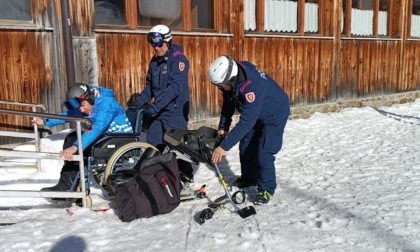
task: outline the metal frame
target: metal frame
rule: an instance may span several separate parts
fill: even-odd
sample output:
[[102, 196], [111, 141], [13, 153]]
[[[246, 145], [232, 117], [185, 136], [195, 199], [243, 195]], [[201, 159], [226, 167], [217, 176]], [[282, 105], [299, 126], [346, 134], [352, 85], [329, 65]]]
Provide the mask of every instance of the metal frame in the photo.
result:
[[[35, 123], [34, 126], [34, 133], [11, 132], [9, 131], [0, 131], [0, 136], [6, 136], [20, 138], [27, 138], [34, 139], [35, 143], [35, 149], [38, 153], [40, 150], [40, 139], [38, 133], [38, 127]], [[5, 105], [17, 106], [24, 107], [31, 107], [33, 112], [37, 112], [37, 109], [41, 109], [42, 111], [46, 111], [46, 107], [42, 104], [35, 104], [16, 102], [10, 101], [0, 100], [0, 104]], [[36, 159], [36, 165], [37, 171], [41, 171], [41, 164], [40, 159]], [[26, 166], [30, 167], [34, 165], [26, 163], [21, 165]], [[1, 165], [6, 165], [8, 164], [4, 162], [0, 162]]]
[[[38, 117], [62, 120], [72, 122], [76, 122], [76, 126], [78, 143], [78, 151], [79, 155], [73, 155], [73, 160], [79, 162], [80, 180], [79, 184], [81, 188], [81, 192], [52, 192], [54, 191], [47, 192], [35, 191], [13, 190], [0, 190], [0, 197], [43, 197], [66, 198], [81, 198], [83, 207], [87, 207], [87, 199], [85, 177], [84, 165], [83, 148], [81, 138], [81, 129], [82, 131], [81, 122], [91, 124], [91, 122], [84, 118], [61, 116], [53, 114], [21, 111], [6, 109], [0, 109], [0, 114], [4, 114], [31, 117]], [[58, 153], [43, 152], [37, 151], [33, 152], [29, 151], [19, 151], [4, 149], [0, 149], [0, 156], [12, 157], [46, 159], [58, 159], [62, 160]]]

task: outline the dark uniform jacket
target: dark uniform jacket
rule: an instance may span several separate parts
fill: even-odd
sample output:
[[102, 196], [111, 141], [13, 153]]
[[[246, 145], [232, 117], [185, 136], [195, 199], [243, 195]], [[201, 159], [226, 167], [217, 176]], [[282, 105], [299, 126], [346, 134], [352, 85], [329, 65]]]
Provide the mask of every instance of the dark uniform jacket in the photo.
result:
[[153, 105], [160, 117], [179, 117], [188, 122], [189, 105], [190, 95], [189, 93], [188, 82], [189, 62], [183, 52], [183, 48], [174, 44], [173, 44], [165, 57], [160, 57], [154, 56], [151, 60], [146, 79], [146, 87], [136, 99], [137, 105], [141, 107], [147, 104], [153, 97], [155, 100]]
[[262, 127], [267, 124], [275, 124], [280, 123], [282, 119], [289, 116], [290, 110], [288, 97], [278, 84], [269, 76], [263, 72], [259, 71], [254, 65], [248, 62], [241, 62], [237, 63], [245, 70], [245, 81], [237, 83], [233, 91], [223, 91], [223, 102], [219, 126], [219, 130], [229, 131], [231, 124], [235, 108], [241, 113], [239, 121], [226, 138], [222, 141], [221, 146], [226, 151], [230, 149], [242, 139], [254, 126], [258, 125]]

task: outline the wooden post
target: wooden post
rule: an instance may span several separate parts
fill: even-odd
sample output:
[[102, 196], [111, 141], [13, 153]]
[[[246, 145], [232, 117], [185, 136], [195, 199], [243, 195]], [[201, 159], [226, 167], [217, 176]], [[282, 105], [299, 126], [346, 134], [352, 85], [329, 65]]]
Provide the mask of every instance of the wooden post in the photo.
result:
[[63, 31], [64, 49], [66, 66], [67, 86], [70, 87], [76, 83], [75, 78], [75, 69], [74, 62], [73, 47], [72, 38], [71, 23], [69, 7], [69, 0], [61, 0], [62, 20]]
[[230, 1], [231, 13], [231, 19], [230, 23], [231, 31], [233, 34], [232, 42], [233, 48], [231, 56], [235, 59], [241, 61], [243, 56], [243, 52], [244, 42], [243, 44], [244, 38], [244, 10], [245, 5], [244, 0], [236, 1], [238, 0], [232, 0]]
[[[125, 5], [125, 15], [127, 19], [128, 24], [128, 28], [132, 30], [137, 29], [138, 24], [138, 20], [137, 16], [138, 10], [137, 0], [127, 0], [127, 2]], [[130, 8], [127, 7], [130, 6]]]
[[225, 2], [221, 0], [215, 0], [215, 6], [214, 11], [216, 11], [217, 12], [215, 16], [215, 28], [218, 33], [221, 33], [223, 29], [223, 14], [217, 10], [221, 10], [223, 7]]
[[[407, 86], [407, 77], [404, 73], [406, 72], [401, 70], [407, 68], [407, 58], [410, 55], [406, 55], [406, 50], [405, 46], [407, 42], [408, 35], [411, 30], [411, 22], [407, 23], [412, 20], [411, 19], [412, 12], [408, 12], [410, 11], [413, 4], [413, 0], [401, 0], [400, 6], [401, 18], [399, 22], [400, 27], [399, 34], [402, 39], [400, 46], [399, 64], [400, 68], [398, 80], [399, 85], [395, 91], [401, 90], [400, 86]], [[391, 2], [396, 7], [395, 1]]]
[[341, 53], [341, 27], [343, 22], [341, 12], [342, 14], [343, 8], [342, 8], [344, 0], [329, 0], [334, 2], [333, 3], [334, 16], [333, 23], [333, 37], [334, 37], [332, 57], [332, 74], [331, 81], [332, 79], [331, 88], [331, 99], [336, 102], [337, 98], [337, 86], [340, 86], [340, 81], [339, 74], [341, 71], [341, 67], [340, 63], [341, 61], [340, 57]]
[[375, 0], [373, 8], [373, 14], [374, 12], [373, 19], [373, 35], [376, 39], [378, 37], [379, 27], [378, 28], [379, 22], [379, 0]]
[[297, 34], [303, 36], [305, 32], [304, 24], [305, 20], [305, 0], [298, 0], [298, 25]]
[[265, 6], [265, 0], [256, 0], [256, 14], [257, 28], [257, 32], [262, 33], [264, 32], [264, 25], [265, 25], [264, 21], [265, 13], [264, 14]]
[[182, 14], [184, 26], [186, 32], [190, 32], [191, 30], [192, 25], [191, 22], [191, 1], [189, 0], [183, 0], [182, 5]]

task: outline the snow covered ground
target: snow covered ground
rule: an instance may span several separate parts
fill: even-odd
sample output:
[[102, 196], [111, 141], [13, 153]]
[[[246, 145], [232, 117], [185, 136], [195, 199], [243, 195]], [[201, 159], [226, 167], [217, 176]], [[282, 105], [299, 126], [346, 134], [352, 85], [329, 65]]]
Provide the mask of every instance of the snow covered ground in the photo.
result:
[[[171, 213], [146, 219], [139, 219], [129, 223], [122, 223], [112, 210], [105, 212], [95, 212], [89, 209], [71, 207], [72, 215], [67, 213], [68, 204], [64, 202], [54, 202], [41, 198], [0, 198], [0, 223], [16, 222], [14, 225], [0, 226], [0, 251], [215, 251], [420, 251], [420, 98], [413, 103], [375, 109], [369, 107], [345, 110], [334, 114], [316, 114], [307, 119], [289, 121], [286, 127], [283, 148], [276, 159], [278, 189], [273, 199], [268, 205], [255, 207], [258, 214], [245, 219], [234, 213], [230, 205], [215, 214], [213, 218], [202, 225], [198, 224], [198, 215], [206, 206], [206, 199], [201, 199], [183, 203]], [[36, 190], [56, 183], [62, 161], [44, 161], [42, 172], [37, 173], [32, 170], [0, 168], [0, 189], [27, 189]], [[213, 169], [203, 164], [196, 167], [195, 188], [206, 183], [208, 196], [213, 199], [224, 194]], [[226, 180], [231, 183], [240, 172], [238, 157], [238, 146], [234, 146], [219, 167]], [[43, 139], [42, 151], [59, 152], [65, 133]], [[100, 190], [92, 189], [93, 209], [111, 208], [114, 204], [102, 196]], [[255, 195], [255, 189], [247, 188], [248, 206]], [[29, 143], [18, 148], [33, 148]]]

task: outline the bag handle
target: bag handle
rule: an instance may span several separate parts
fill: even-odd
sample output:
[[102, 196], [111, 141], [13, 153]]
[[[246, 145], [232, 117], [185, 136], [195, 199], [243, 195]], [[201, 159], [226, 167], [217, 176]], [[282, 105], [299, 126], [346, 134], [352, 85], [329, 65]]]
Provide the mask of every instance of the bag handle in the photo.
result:
[[158, 208], [157, 203], [154, 197], [151, 192], [149, 187], [145, 181], [141, 178], [139, 174], [138, 174], [134, 177], [137, 182], [147, 197], [151, 205], [152, 209], [153, 216], [157, 215], [158, 213]]

